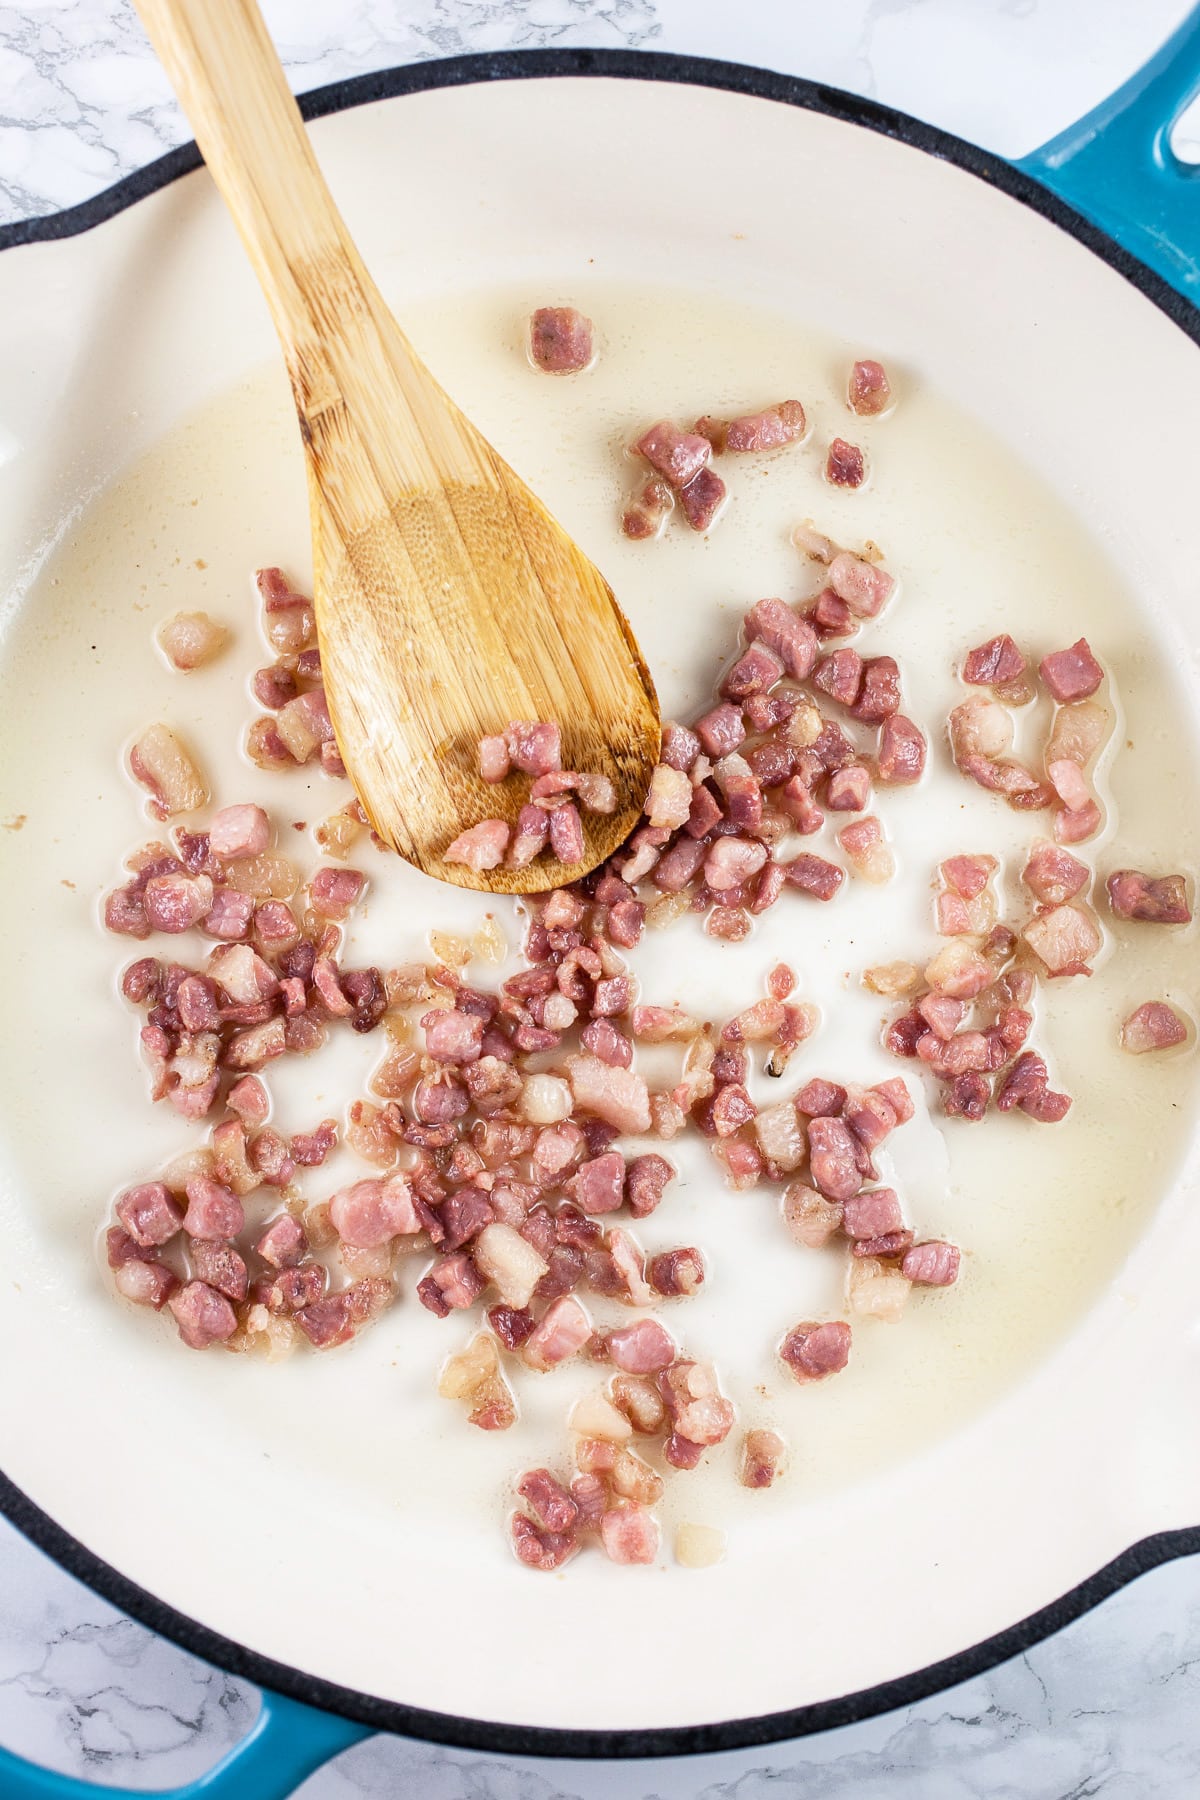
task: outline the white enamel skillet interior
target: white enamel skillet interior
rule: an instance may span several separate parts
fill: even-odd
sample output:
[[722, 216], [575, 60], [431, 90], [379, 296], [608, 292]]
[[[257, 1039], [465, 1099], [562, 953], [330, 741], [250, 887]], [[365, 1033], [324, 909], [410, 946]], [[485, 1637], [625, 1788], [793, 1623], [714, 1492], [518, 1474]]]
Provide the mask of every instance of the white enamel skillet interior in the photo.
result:
[[[580, 1562], [566, 1580], [536, 1580], [499, 1558], [461, 1585], [452, 1560], [397, 1554], [396, 1520], [346, 1510], [346, 1486], [297, 1482], [285, 1455], [247, 1461], [237, 1434], [188, 1435], [188, 1415], [219, 1422], [223, 1358], [173, 1356], [167, 1380], [155, 1334], [116, 1329], [93, 1262], [94, 1195], [55, 1238], [39, 1233], [36, 1195], [0, 1168], [5, 1275], [0, 1292], [0, 1460], [5, 1510], [34, 1539], [122, 1607], [205, 1656], [274, 1689], [385, 1728], [507, 1750], [604, 1755], [700, 1750], [793, 1735], [899, 1704], [1013, 1653], [1162, 1556], [1199, 1548], [1200, 1442], [1194, 1432], [1200, 1177], [1194, 1143], [1182, 1174], [1114, 1283], [1056, 1352], [980, 1421], [876, 1481], [813, 1503], [794, 1551], [724, 1565], [700, 1582], [673, 1569], [638, 1579]], [[561, 283], [596, 258], [612, 274], [785, 303], [799, 317], [929, 372], [1080, 512], [1141, 601], [1143, 622], [1181, 672], [1194, 668], [1194, 423], [1200, 410], [1195, 315], [1144, 272], [1139, 289], [1061, 226], [1065, 217], [1009, 169], [894, 115], [799, 83], [706, 64], [588, 56], [439, 64], [351, 86], [336, 103], [403, 92], [317, 121], [316, 147], [369, 263], [394, 307], [523, 277]], [[181, 417], [275, 354], [269, 324], [218, 201], [202, 174], [172, 179], [138, 178], [145, 197], [95, 231], [0, 258], [4, 437], [2, 559], [5, 592], [19, 597], [33, 556], [74, 508]], [[886, 1571], [833, 1549], [869, 1536], [882, 1518], [905, 1552]], [[705, 146], [703, 182], [671, 176], [670, 146]], [[338, 1358], [320, 1363], [319, 1403], [336, 1406]], [[7, 1055], [25, 1055], [25, 1022], [10, 1021]]]

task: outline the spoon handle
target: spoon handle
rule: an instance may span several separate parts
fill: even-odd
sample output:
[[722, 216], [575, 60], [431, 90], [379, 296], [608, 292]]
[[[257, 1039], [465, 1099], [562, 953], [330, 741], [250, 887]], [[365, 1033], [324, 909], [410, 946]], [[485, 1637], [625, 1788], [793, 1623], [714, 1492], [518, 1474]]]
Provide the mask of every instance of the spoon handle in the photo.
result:
[[207, 166], [232, 215], [267, 300], [288, 361], [289, 372], [304, 412], [334, 396], [318, 392], [330, 378], [325, 343], [354, 312], [375, 314], [380, 303], [322, 175], [282, 67], [255, 0], [135, 0], [142, 22], [184, 108]]
[[337, 532], [346, 537], [368, 529], [378, 514], [381, 491], [438, 491], [446, 478], [495, 482], [491, 452], [419, 360], [369, 276], [326, 183], [256, 0], [135, 0], [143, 23], [186, 112], [210, 172], [232, 215], [269, 306], [281, 342], [313, 479], [338, 513]]

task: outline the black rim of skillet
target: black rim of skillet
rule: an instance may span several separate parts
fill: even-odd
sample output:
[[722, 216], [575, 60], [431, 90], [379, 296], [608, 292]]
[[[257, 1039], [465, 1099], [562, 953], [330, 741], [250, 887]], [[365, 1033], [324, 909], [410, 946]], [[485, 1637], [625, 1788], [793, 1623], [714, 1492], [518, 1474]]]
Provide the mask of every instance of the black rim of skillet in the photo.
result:
[[[0, 1473], [0, 1511], [32, 1542], [107, 1601], [187, 1651], [248, 1681], [377, 1730], [467, 1749], [520, 1756], [603, 1759], [693, 1755], [764, 1745], [842, 1727], [923, 1700], [1027, 1651], [1148, 1571], [1172, 1559], [1200, 1553], [1200, 1526], [1160, 1533], [1142, 1540], [1060, 1598], [1011, 1627], [964, 1651], [910, 1674], [839, 1698], [757, 1717], [684, 1727], [601, 1730], [554, 1729], [492, 1722], [403, 1705], [351, 1690], [269, 1659], [185, 1616], [94, 1555]], [[309, 121], [370, 102], [423, 91], [497, 81], [582, 76], [667, 82], [714, 88], [806, 109], [880, 133], [967, 171], [1055, 223], [1125, 277], [1199, 345], [1200, 312], [1174, 288], [1020, 169], [981, 148], [870, 100], [813, 82], [736, 63], [650, 51], [547, 49], [460, 56], [388, 69], [332, 83], [300, 97], [300, 110]], [[83, 203], [60, 212], [0, 228], [0, 250], [69, 237], [91, 229], [200, 166], [198, 148], [188, 142]]]

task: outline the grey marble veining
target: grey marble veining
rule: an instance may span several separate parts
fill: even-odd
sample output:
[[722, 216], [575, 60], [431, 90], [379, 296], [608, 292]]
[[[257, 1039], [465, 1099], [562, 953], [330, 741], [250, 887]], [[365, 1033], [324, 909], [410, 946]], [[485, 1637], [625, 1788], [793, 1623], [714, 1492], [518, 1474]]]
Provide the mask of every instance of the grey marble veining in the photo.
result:
[[[751, 0], [735, 6], [727, 0], [267, 0], [264, 9], [296, 90], [309, 89], [347, 75], [420, 59], [533, 45], [638, 47], [723, 57], [808, 76], [882, 99], [1008, 155], [1030, 149], [1097, 101], [1137, 65], [1186, 13], [1189, 0], [1087, 0], [1085, 31], [1080, 0]], [[80, 202], [189, 136], [128, 0], [27, 0], [0, 8], [0, 221], [36, 215]]]
[[[407, 1796], [433, 1800], [1193, 1800], [1200, 1792], [1200, 1558], [1158, 1569], [1029, 1655], [903, 1712], [791, 1744], [688, 1761], [627, 1764], [520, 1763], [379, 1737], [357, 1747], [303, 1785], [304, 1800]], [[1010, 155], [1032, 147], [1095, 102], [1134, 68], [1185, 14], [1183, 0], [1005, 0], [613, 0], [268, 0], [266, 10], [296, 90], [403, 61], [527, 45], [619, 45], [720, 56], [804, 74], [882, 99]], [[81, 1587], [0, 1520], [0, 1741], [52, 1768], [149, 1791], [192, 1779], [219, 1758], [253, 1721], [254, 1690], [159, 1640]], [[125, 0], [26, 0], [0, 9], [0, 222], [78, 203], [183, 139], [187, 130]]]
[[[0, 220], [35, 215], [77, 202], [191, 136], [128, 0], [63, 0], [0, 9]], [[347, 4], [296, 4], [294, 0], [276, 0], [263, 8], [296, 91], [314, 88], [344, 76], [420, 59], [537, 45], [640, 47], [661, 35], [653, 0], [349, 0]]]
[[[425, 1800], [1194, 1800], [1200, 1786], [1200, 1558], [1165, 1566], [1126, 1588], [1063, 1633], [993, 1671], [903, 1711], [798, 1742], [689, 1760], [596, 1764], [507, 1760], [388, 1738], [371, 1738], [313, 1776], [298, 1791], [303, 1800], [360, 1800], [371, 1795]], [[0, 1740], [53, 1768], [87, 1776], [93, 1782], [151, 1789], [180, 1784], [212, 1765], [251, 1724], [257, 1706], [253, 1690], [156, 1638], [73, 1581], [0, 1521]]]

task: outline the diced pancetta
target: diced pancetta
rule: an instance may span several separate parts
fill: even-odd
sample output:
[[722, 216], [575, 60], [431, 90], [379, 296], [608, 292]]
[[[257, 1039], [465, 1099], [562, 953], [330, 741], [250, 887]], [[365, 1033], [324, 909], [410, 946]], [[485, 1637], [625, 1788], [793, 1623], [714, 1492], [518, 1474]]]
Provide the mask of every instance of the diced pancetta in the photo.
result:
[[859, 1164], [859, 1146], [848, 1125], [840, 1118], [823, 1116], [810, 1119], [808, 1126], [809, 1163], [812, 1182], [827, 1198], [842, 1202], [859, 1192], [863, 1184], [863, 1176]]
[[565, 1068], [576, 1106], [606, 1121], [622, 1131], [645, 1132], [650, 1129], [649, 1096], [645, 1079], [632, 1069], [614, 1068], [592, 1055], [573, 1055], [566, 1059]]
[[1192, 914], [1188, 900], [1186, 878], [1181, 874], [1153, 877], [1136, 870], [1118, 870], [1108, 877], [1106, 885], [1113, 913], [1120, 919], [1161, 924], [1184, 924], [1190, 922]]
[[897, 712], [885, 719], [881, 727], [877, 765], [879, 782], [890, 785], [908, 785], [918, 781], [924, 770], [927, 751], [926, 739], [918, 727], [909, 719]]
[[485, 819], [459, 833], [447, 846], [442, 856], [445, 862], [468, 867], [478, 874], [499, 866], [504, 860], [511, 833], [507, 823], [499, 819]]
[[165, 620], [156, 633], [159, 646], [172, 667], [182, 672], [189, 672], [208, 663], [220, 652], [228, 638], [227, 630], [203, 612], [180, 612]]
[[600, 1521], [600, 1535], [603, 1548], [611, 1561], [620, 1564], [652, 1564], [659, 1552], [660, 1532], [656, 1519], [641, 1505], [624, 1503], [606, 1511]]
[[885, 412], [892, 403], [892, 390], [884, 366], [874, 359], [859, 359], [852, 365], [848, 385], [848, 402], [852, 411], [861, 416], [876, 416]]
[[787, 400], [760, 412], [741, 415], [729, 421], [725, 427], [719, 448], [734, 453], [759, 453], [783, 447], [802, 440], [807, 429], [804, 408], [798, 400]]
[[722, 507], [727, 495], [726, 484], [716, 472], [709, 468], [702, 468], [691, 480], [677, 490], [678, 503], [688, 525], [696, 532], [706, 532], [714, 522]]
[[1038, 901], [1045, 905], [1054, 906], [1071, 899], [1086, 887], [1090, 879], [1090, 869], [1067, 851], [1044, 839], [1034, 839], [1021, 879]]
[[942, 1287], [952, 1285], [958, 1278], [961, 1258], [959, 1248], [945, 1241], [929, 1240], [915, 1244], [905, 1253], [901, 1263], [901, 1273], [915, 1285]]
[[862, 486], [866, 475], [865, 455], [861, 447], [836, 436], [830, 444], [825, 463], [825, 478], [833, 486], [856, 489]]
[[1099, 930], [1090, 914], [1077, 905], [1065, 903], [1038, 914], [1024, 929], [1023, 939], [1041, 959], [1051, 976], [1066, 976], [1090, 973], [1090, 963], [1102, 944]]
[[529, 323], [529, 355], [534, 366], [543, 372], [559, 375], [580, 372], [588, 368], [594, 359], [594, 327], [591, 320], [575, 307], [538, 307], [531, 316]]
[[894, 578], [879, 566], [843, 551], [835, 556], [829, 566], [829, 585], [835, 595], [846, 604], [854, 616], [861, 619], [875, 617], [892, 594], [896, 584]]
[[236, 1313], [228, 1298], [202, 1281], [194, 1280], [174, 1289], [167, 1298], [167, 1304], [175, 1318], [181, 1338], [188, 1347], [201, 1350], [232, 1336], [237, 1327]]
[[655, 1374], [669, 1367], [677, 1357], [677, 1348], [669, 1334], [656, 1320], [646, 1318], [607, 1334], [606, 1343], [609, 1356], [615, 1366], [626, 1373], [636, 1375]]
[[417, 1209], [410, 1181], [404, 1173], [390, 1176], [363, 1179], [334, 1194], [329, 1202], [330, 1219], [342, 1241], [357, 1248], [370, 1249], [388, 1243], [399, 1234], [414, 1234], [423, 1229], [423, 1221]]
[[503, 737], [513, 766], [523, 773], [536, 777], [561, 769], [561, 735], [558, 723], [553, 721], [511, 721], [505, 726]]
[[780, 1345], [779, 1354], [797, 1380], [803, 1382], [823, 1379], [844, 1369], [849, 1361], [852, 1334], [850, 1326], [844, 1321], [837, 1320], [825, 1322], [806, 1321], [794, 1326], [787, 1334]]
[[745, 631], [748, 642], [762, 641], [780, 658], [788, 675], [797, 680], [806, 680], [815, 665], [819, 652], [819, 641], [812, 625], [781, 599], [771, 598], [758, 601], [745, 617]]
[[591, 1321], [583, 1307], [575, 1297], [568, 1294], [555, 1300], [522, 1346], [522, 1354], [528, 1366], [540, 1371], [546, 1370], [576, 1354], [590, 1338], [592, 1331]]
[[625, 536], [636, 541], [644, 541], [658, 537], [674, 507], [675, 501], [674, 492], [669, 483], [657, 474], [651, 474], [624, 503], [621, 515], [621, 529]]
[[1026, 669], [1026, 659], [1010, 635], [1004, 633], [992, 638], [969, 652], [963, 664], [962, 679], [970, 685], [991, 686], [1002, 685], [1016, 680]]
[[1089, 698], [1100, 686], [1104, 677], [1104, 671], [1093, 655], [1086, 639], [1081, 637], [1069, 648], [1044, 657], [1039, 666], [1041, 676], [1054, 699], [1062, 704]]
[[1121, 1047], [1133, 1055], [1174, 1047], [1187, 1041], [1188, 1031], [1186, 1023], [1177, 1011], [1166, 1002], [1155, 1001], [1142, 1003], [1123, 1022], [1120, 1033]]
[[711, 459], [712, 447], [708, 439], [696, 433], [683, 431], [668, 420], [662, 420], [646, 430], [633, 447], [677, 491], [694, 480]]
[[748, 1431], [743, 1440], [739, 1464], [739, 1480], [742, 1486], [755, 1490], [769, 1487], [781, 1472], [786, 1458], [786, 1446], [780, 1434], [772, 1430], [760, 1428]]

